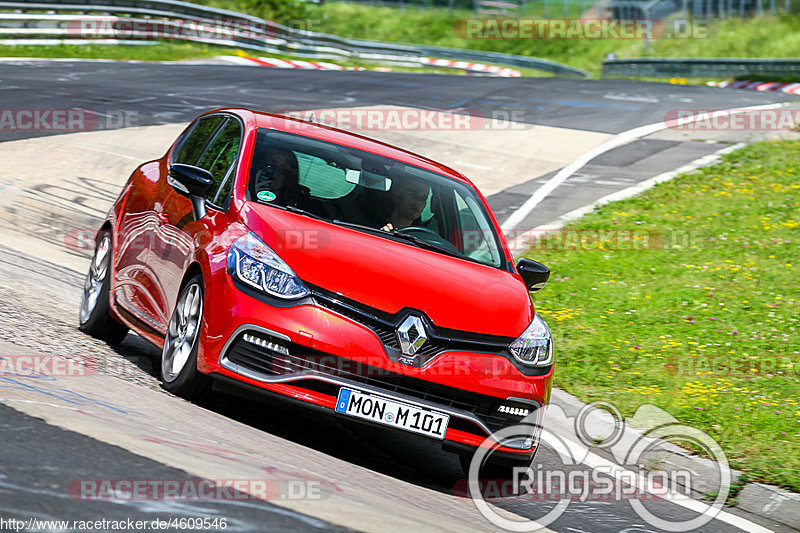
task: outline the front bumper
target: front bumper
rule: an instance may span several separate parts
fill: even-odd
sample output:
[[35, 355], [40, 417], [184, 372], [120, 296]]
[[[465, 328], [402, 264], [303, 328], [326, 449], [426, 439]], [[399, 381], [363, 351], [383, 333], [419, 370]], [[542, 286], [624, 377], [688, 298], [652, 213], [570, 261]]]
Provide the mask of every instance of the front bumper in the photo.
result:
[[[368, 327], [362, 316], [355, 316], [346, 309], [334, 310], [312, 298], [290, 305], [269, 301], [259, 295], [245, 291], [227, 275], [208, 284], [204, 322], [205, 333], [198, 364], [201, 372], [302, 401], [334, 412], [339, 388], [346, 387], [421, 406], [451, 416], [442, 447], [453, 449], [475, 448], [495, 431], [523, 422], [531, 426], [529, 438], [510, 442], [496, 451], [520, 457], [530, 457], [535, 452], [542, 405], [548, 404], [552, 378], [552, 367], [542, 376], [526, 376], [506, 357], [500, 354], [442, 348], [418, 368], [391, 359], [392, 340], [376, 326]], [[208, 311], [216, 309], [224, 310], [224, 318]]]

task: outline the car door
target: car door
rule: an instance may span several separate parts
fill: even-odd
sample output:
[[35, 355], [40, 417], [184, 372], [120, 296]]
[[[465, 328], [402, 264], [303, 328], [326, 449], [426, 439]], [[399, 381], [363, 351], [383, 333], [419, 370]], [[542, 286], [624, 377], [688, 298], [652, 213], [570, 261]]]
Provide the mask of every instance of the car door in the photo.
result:
[[243, 127], [237, 118], [230, 116], [224, 117], [216, 116], [222, 119], [207, 140], [202, 149], [183, 159], [176, 159], [176, 163], [192, 164], [209, 171], [214, 179], [215, 183], [206, 201], [207, 213], [201, 221], [195, 221], [190, 200], [175, 191], [169, 195], [158, 213], [158, 217], [161, 222], [157, 232], [158, 245], [154, 251], [154, 266], [160, 289], [159, 302], [163, 302], [164, 315], [168, 317], [176, 301], [184, 274], [194, 257], [195, 243], [199, 232], [209, 233], [198, 240], [205, 241], [213, 236], [220, 224], [218, 219], [224, 218], [229, 206], [242, 139]]
[[159, 277], [159, 259], [158, 249], [163, 246], [160, 229], [164, 222], [162, 213], [164, 204], [174, 191], [167, 181], [169, 163], [187, 160], [197, 160], [210, 139], [224, 120], [222, 116], [204, 118], [194, 123], [176, 141], [169, 161], [164, 158], [142, 165], [134, 174], [130, 182], [130, 190], [119, 218], [119, 226], [115, 270], [114, 296], [118, 305], [151, 331], [162, 335], [166, 332], [167, 317], [165, 310], [167, 305]]
[[122, 311], [126, 311], [136, 320], [151, 330], [158, 331], [161, 319], [157, 305], [153, 297], [157, 283], [150, 259], [159, 222], [155, 210], [156, 205], [160, 205], [166, 197], [166, 192], [160, 189], [161, 162], [152, 162], [144, 165], [135, 171], [130, 181], [130, 188], [119, 216], [114, 273], [114, 299]]

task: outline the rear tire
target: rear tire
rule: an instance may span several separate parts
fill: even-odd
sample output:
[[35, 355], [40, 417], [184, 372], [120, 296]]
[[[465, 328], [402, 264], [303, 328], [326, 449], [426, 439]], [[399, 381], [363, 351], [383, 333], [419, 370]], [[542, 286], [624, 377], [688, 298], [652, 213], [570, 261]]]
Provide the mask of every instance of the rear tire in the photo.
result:
[[107, 231], [103, 231], [98, 235], [94, 253], [84, 285], [83, 293], [79, 315], [79, 329], [85, 333], [102, 340], [112, 345], [119, 344], [127, 336], [128, 328], [109, 315], [109, 303], [111, 268], [112, 246], [111, 234]]
[[197, 370], [197, 358], [203, 314], [203, 280], [200, 275], [196, 275], [186, 282], [181, 291], [170, 320], [162, 351], [161, 364], [161, 376], [163, 389], [189, 400], [200, 400], [205, 398], [210, 390], [210, 379]]

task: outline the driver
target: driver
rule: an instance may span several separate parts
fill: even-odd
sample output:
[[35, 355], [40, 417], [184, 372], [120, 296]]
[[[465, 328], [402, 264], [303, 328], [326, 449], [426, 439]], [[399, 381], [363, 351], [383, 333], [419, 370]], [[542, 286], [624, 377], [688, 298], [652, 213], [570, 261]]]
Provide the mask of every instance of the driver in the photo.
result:
[[385, 231], [390, 231], [419, 223], [419, 218], [425, 208], [430, 192], [430, 186], [422, 180], [408, 178], [401, 180], [394, 181], [391, 191], [391, 196], [393, 208], [387, 222], [381, 229]]
[[[262, 161], [255, 174], [254, 180], [255, 194], [259, 199], [270, 202], [275, 202], [282, 205], [296, 205], [304, 200], [307, 195], [308, 189], [299, 185], [299, 168], [297, 159], [294, 153], [290, 149], [275, 147], [268, 147]], [[258, 193], [273, 193], [262, 198]]]

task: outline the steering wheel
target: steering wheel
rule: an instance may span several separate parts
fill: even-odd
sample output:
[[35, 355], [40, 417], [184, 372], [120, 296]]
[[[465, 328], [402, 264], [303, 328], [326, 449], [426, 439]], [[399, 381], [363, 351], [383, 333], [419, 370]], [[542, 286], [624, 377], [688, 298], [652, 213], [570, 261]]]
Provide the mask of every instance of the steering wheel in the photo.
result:
[[[436, 232], [424, 226], [406, 226], [408, 227], [399, 228], [398, 231], [410, 234], [428, 242], [432, 243], [457, 253], [461, 254], [462, 252], [448, 240], [444, 238]], [[414, 235], [416, 234], [422, 234], [420, 235]]]

